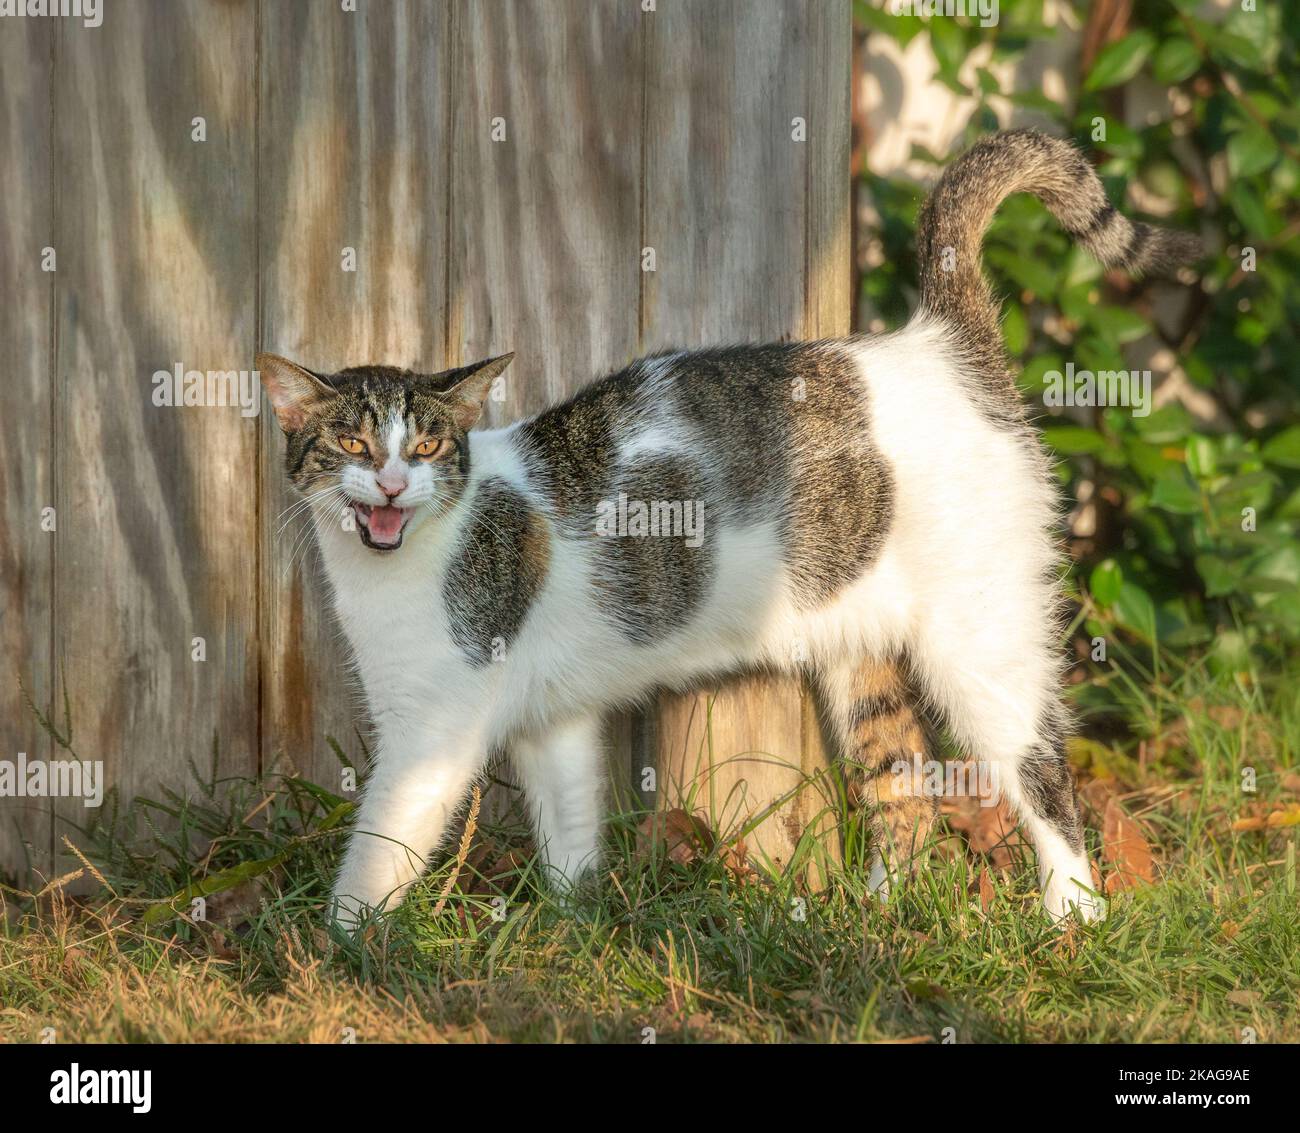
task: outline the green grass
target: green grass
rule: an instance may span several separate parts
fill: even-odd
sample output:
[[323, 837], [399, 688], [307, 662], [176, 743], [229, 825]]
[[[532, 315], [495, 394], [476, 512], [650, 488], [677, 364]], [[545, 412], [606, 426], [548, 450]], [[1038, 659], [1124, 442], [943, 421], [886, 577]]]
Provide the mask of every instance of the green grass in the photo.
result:
[[[1073, 749], [1087, 800], [1115, 799], [1142, 824], [1158, 863], [1155, 883], [1112, 895], [1109, 918], [1095, 926], [1054, 929], [1039, 912], [1031, 858], [1013, 851], [1008, 870], [988, 869], [993, 899], [981, 902], [975, 875], [990, 864], [951, 829], [940, 830], [929, 865], [882, 906], [865, 893], [861, 867], [826, 864], [843, 831], [813, 843], [782, 877], [736, 869], [725, 853], [699, 850], [690, 864], [675, 863], [637, 837], [638, 814], [612, 821], [601, 882], [572, 909], [548, 896], [511, 823], [475, 828], [464, 863], [451, 858], [428, 874], [397, 913], [354, 939], [326, 929], [321, 911], [346, 830], [347, 805], [297, 778], [207, 784], [190, 799], [144, 804], [78, 842], [97, 873], [33, 899], [7, 891], [0, 940], [0, 1039], [35, 1042], [49, 1026], [61, 1041], [483, 1040], [642, 1042], [652, 1027], [658, 1041], [943, 1041], [947, 1027], [957, 1042], [1240, 1042], [1250, 1027], [1261, 1042], [1300, 1041], [1300, 922], [1294, 825], [1234, 832], [1235, 819], [1295, 814], [1300, 736], [1294, 672], [1214, 675], [1202, 666], [1163, 659], [1158, 674], [1132, 653], [1075, 688], [1087, 737]], [[208, 888], [206, 922], [180, 920], [165, 899]], [[1092, 858], [1102, 860], [1099, 810], [1086, 807]], [[805, 887], [813, 857], [826, 873], [818, 892]], [[1254, 768], [1257, 794], [1242, 792], [1242, 767]], [[90, 881], [92, 893], [66, 895]]]

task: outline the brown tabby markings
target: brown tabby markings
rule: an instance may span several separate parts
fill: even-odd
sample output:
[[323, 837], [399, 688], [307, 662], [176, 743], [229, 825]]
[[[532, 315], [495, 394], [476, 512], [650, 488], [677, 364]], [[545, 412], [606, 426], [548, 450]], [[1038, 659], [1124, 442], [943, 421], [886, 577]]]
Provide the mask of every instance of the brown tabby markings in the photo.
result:
[[990, 389], [1004, 402], [1013, 397], [1019, 409], [999, 322], [999, 307], [981, 271], [981, 242], [999, 204], [1012, 193], [1027, 191], [1038, 197], [1071, 235], [1105, 266], [1124, 268], [1135, 274], [1160, 272], [1197, 257], [1201, 243], [1191, 235], [1128, 220], [1111, 205], [1094, 170], [1080, 152], [1069, 143], [1026, 129], [1004, 132], [982, 140], [949, 165], [922, 207], [917, 226], [917, 252], [921, 270], [921, 306], [925, 311], [948, 322], [960, 333], [962, 346]]
[[849, 778], [851, 802], [872, 808], [871, 827], [875, 843], [891, 870], [909, 867], [926, 842], [936, 816], [937, 800], [908, 792], [898, 793], [893, 767], [901, 761], [910, 765], [916, 756], [927, 761], [934, 758], [927, 727], [915, 709], [917, 699], [900, 661], [865, 662], [858, 669], [853, 683], [856, 699], [840, 708], [839, 727], [843, 762]]
[[551, 557], [550, 536], [545, 518], [529, 507], [525, 498], [503, 480], [492, 478], [480, 484], [470, 505], [474, 514], [443, 583], [443, 599], [450, 618], [452, 638], [474, 666], [482, 666], [492, 660], [516, 638], [545, 581]]
[[[591, 538], [598, 504], [625, 491], [630, 499], [699, 501], [705, 521], [704, 546], [687, 549], [680, 538], [602, 539], [597, 554], [606, 613], [631, 640], [650, 644], [683, 625], [707, 594], [717, 566], [712, 539], [721, 528], [776, 520], [797, 605], [814, 609], [864, 574], [878, 555], [893, 516], [892, 476], [869, 441], [869, 414], [852, 360], [829, 344], [801, 343], [715, 348], [641, 360], [519, 426], [519, 438], [529, 466], [567, 537]], [[634, 438], [629, 423], [649, 411], [668, 425], [704, 439], [708, 465], [678, 453], [639, 456], [630, 466], [618, 463], [619, 445]]]

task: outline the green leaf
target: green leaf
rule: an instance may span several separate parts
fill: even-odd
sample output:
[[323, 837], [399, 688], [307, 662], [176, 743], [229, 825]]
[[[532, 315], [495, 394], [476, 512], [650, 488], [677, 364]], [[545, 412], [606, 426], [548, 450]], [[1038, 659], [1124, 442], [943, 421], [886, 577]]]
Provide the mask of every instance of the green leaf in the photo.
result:
[[1270, 439], [1264, 444], [1261, 454], [1266, 462], [1290, 468], [1300, 468], [1300, 425], [1293, 425]]
[[1146, 442], [1155, 445], [1164, 445], [1183, 440], [1192, 430], [1192, 421], [1189, 413], [1180, 403], [1170, 403], [1144, 416], [1134, 416], [1133, 420], [1136, 428]]
[[1106, 89], [1126, 82], [1137, 74], [1155, 46], [1155, 37], [1150, 31], [1139, 30], [1131, 33], [1124, 38], [1104, 48], [1099, 54], [1085, 83], [1085, 90], [1092, 91]]
[[1200, 54], [1195, 45], [1188, 39], [1178, 35], [1164, 41], [1157, 50], [1153, 59], [1153, 73], [1158, 82], [1169, 84], [1174, 84], [1184, 81], [1199, 69], [1201, 62]]
[[1203, 507], [1203, 498], [1200, 489], [1190, 478], [1185, 469], [1181, 467], [1165, 472], [1157, 481], [1151, 495], [1151, 505], [1176, 514], [1192, 515], [1201, 514]]
[[1007, 349], [1012, 356], [1018, 356], [1024, 351], [1028, 341], [1028, 326], [1022, 309], [1019, 304], [1009, 304], [1006, 309], [1006, 313], [1002, 326], [1003, 335]]
[[335, 795], [317, 784], [305, 779], [295, 778], [294, 785], [299, 789], [310, 795], [328, 809], [332, 809], [345, 801], [339, 796]]
[[1112, 559], [1106, 559], [1092, 570], [1089, 582], [1089, 589], [1095, 601], [1103, 608], [1109, 608], [1119, 599], [1123, 582], [1122, 568]]
[[1198, 555], [1195, 560], [1196, 569], [1205, 585], [1207, 597], [1217, 597], [1233, 593], [1239, 588], [1239, 574], [1233, 562], [1216, 555]]
[[1094, 454], [1106, 448], [1107, 442], [1104, 436], [1095, 430], [1073, 425], [1045, 426], [1042, 431], [1043, 440], [1055, 451], [1064, 455], [1077, 455]]
[[929, 22], [930, 42], [942, 73], [954, 79], [967, 54], [964, 31], [955, 20], [937, 19]]
[[1254, 471], [1237, 475], [1217, 486], [1214, 495], [1216, 505], [1232, 508], [1247, 505], [1259, 507], [1265, 506], [1271, 497], [1273, 487], [1277, 482], [1276, 476], [1266, 471]]
[[179, 915], [182, 911], [178, 906], [187, 904], [197, 896], [206, 896], [224, 891], [267, 872], [282, 863], [288, 856], [287, 851], [265, 859], [244, 862], [236, 866], [219, 871], [189, 885], [164, 902], [150, 907], [143, 916], [143, 924], [151, 926]]
[[1250, 579], [1256, 583], [1266, 581], [1278, 584], [1274, 589], [1290, 589], [1300, 584], [1300, 545], [1292, 544], [1277, 549], [1268, 553], [1258, 560], [1251, 572]]
[[1232, 177], [1248, 177], [1270, 168], [1276, 161], [1280, 151], [1270, 133], [1258, 126], [1254, 124], [1228, 139], [1227, 152], [1229, 172]]
[[1122, 345], [1133, 341], [1149, 332], [1150, 326], [1146, 320], [1130, 309], [1111, 306], [1096, 306], [1091, 309], [1088, 320], [1107, 340], [1117, 345]]
[[1211, 438], [1194, 434], [1186, 439], [1185, 446], [1188, 468], [1195, 477], [1206, 478], [1213, 475], [1217, 467], [1216, 452], [1214, 442]]
[[1279, 229], [1280, 222], [1261, 201], [1258, 195], [1247, 182], [1238, 180], [1229, 192], [1229, 202], [1249, 236], [1269, 238], [1276, 234]]
[[1120, 586], [1120, 591], [1114, 606], [1114, 613], [1119, 622], [1149, 640], [1154, 640], [1156, 636], [1156, 612], [1154, 603], [1144, 589], [1125, 579]]

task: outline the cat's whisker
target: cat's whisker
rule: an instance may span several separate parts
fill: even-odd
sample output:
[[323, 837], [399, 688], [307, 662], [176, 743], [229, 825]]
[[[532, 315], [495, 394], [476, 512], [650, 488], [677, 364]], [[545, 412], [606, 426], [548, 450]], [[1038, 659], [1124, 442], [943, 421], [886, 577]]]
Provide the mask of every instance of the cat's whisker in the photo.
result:
[[276, 535], [281, 534], [295, 517], [301, 514], [319, 500], [330, 495], [342, 493], [342, 489], [337, 485], [333, 485], [308, 494], [282, 510], [277, 519], [282, 521]]

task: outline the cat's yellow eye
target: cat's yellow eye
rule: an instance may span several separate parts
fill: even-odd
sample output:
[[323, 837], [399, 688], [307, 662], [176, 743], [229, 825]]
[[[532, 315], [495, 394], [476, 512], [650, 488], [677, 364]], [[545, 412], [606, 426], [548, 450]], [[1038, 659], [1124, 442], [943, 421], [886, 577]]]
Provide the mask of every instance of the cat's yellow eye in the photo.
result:
[[414, 450], [415, 454], [421, 457], [433, 457], [441, 454], [446, 444], [446, 439], [426, 439], [417, 444]]
[[339, 435], [338, 440], [341, 447], [347, 452], [353, 454], [360, 454], [366, 451], [366, 447], [365, 443], [355, 437], [347, 435]]

